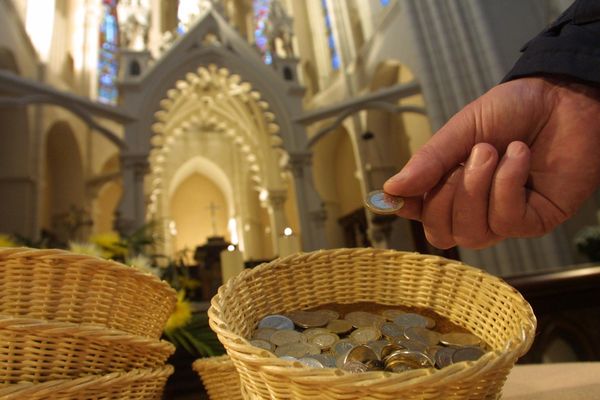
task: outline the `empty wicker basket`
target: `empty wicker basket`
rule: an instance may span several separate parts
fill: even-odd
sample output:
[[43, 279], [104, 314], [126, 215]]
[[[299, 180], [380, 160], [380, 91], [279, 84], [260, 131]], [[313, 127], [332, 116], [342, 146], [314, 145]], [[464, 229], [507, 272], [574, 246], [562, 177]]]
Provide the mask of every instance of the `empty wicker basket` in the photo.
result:
[[169, 365], [154, 369], [140, 369], [127, 372], [117, 372], [105, 375], [97, 376], [92, 375], [85, 377], [69, 380], [57, 380], [39, 384], [25, 383], [0, 387], [0, 399], [5, 400], [87, 400], [91, 399], [114, 400], [160, 400], [167, 379], [173, 372], [173, 367]]
[[[518, 292], [501, 280], [482, 271], [455, 261], [433, 256], [376, 249], [341, 249], [294, 255], [245, 271], [222, 286], [213, 300], [209, 312], [210, 324], [227, 350], [240, 376], [242, 385], [248, 398], [259, 399], [399, 399], [472, 399], [498, 399], [508, 374], [517, 359], [529, 349], [534, 337], [536, 320], [531, 308]], [[271, 353], [252, 346], [247, 341], [260, 319], [266, 315], [333, 303], [348, 304], [358, 302], [372, 302], [384, 305], [403, 305], [429, 308], [482, 338], [493, 350], [474, 362], [461, 362], [440, 370], [424, 369], [395, 374], [384, 372], [369, 372], [361, 374], [350, 374], [338, 369], [314, 369], [277, 358]]]
[[20, 318], [9, 318], [0, 315], [0, 360], [2, 360], [0, 371], [0, 385], [13, 384], [25, 381], [35, 383], [61, 379], [72, 379], [88, 375], [95, 375], [116, 372], [125, 372], [133, 369], [156, 368], [162, 366], [175, 349], [171, 343], [133, 335], [95, 325], [85, 325]]
[[198, 373], [207, 392], [211, 400], [242, 400], [243, 398], [241, 390], [240, 379], [233, 363], [227, 354], [222, 356], [203, 358], [195, 361], [192, 366], [194, 370]]
[[115, 262], [89, 256], [76, 254], [60, 250], [39, 250], [24, 248], [0, 248], [0, 291], [2, 298], [0, 305], [0, 314], [74, 323], [98, 324], [133, 334], [156, 339], [161, 335], [164, 325], [174, 308], [176, 300], [175, 291], [166, 283], [153, 276]]

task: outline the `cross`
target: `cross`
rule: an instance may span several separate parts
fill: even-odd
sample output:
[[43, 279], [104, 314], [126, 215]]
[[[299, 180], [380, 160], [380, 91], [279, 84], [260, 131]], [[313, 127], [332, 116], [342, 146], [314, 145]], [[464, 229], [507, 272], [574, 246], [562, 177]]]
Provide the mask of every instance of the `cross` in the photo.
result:
[[210, 205], [207, 207], [209, 210], [211, 215], [211, 219], [213, 232], [213, 236], [216, 236], [217, 234], [216, 219], [216, 210], [220, 208], [220, 207], [217, 206], [211, 201]]

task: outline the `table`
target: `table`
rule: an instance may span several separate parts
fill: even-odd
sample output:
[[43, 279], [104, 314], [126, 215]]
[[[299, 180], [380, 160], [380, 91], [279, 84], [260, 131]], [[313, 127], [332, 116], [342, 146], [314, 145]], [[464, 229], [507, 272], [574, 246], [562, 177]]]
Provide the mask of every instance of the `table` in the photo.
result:
[[580, 363], [532, 364], [515, 366], [508, 378], [503, 391], [502, 400], [600, 400], [600, 362], [586, 362]]

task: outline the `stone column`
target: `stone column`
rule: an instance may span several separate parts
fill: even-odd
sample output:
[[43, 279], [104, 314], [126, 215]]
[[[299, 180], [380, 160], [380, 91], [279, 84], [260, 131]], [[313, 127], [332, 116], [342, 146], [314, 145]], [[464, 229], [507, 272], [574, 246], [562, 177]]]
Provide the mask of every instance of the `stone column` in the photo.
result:
[[287, 194], [285, 190], [268, 190], [267, 207], [270, 219], [270, 223], [272, 231], [272, 238], [273, 248], [276, 254], [278, 254], [278, 237], [283, 234], [283, 231], [287, 225], [287, 221], [284, 210], [285, 202], [287, 198]]
[[146, 154], [123, 154], [121, 157], [121, 169], [123, 178], [123, 195], [115, 217], [115, 227], [117, 231], [123, 234], [127, 234], [131, 233], [136, 229], [142, 226], [145, 222], [144, 178], [148, 170], [149, 164]]
[[290, 154], [290, 166], [294, 177], [299, 215], [302, 232], [302, 250], [309, 251], [325, 248], [327, 247], [324, 225], [327, 215], [320, 198], [313, 185], [312, 176], [312, 154], [309, 152], [296, 152]]

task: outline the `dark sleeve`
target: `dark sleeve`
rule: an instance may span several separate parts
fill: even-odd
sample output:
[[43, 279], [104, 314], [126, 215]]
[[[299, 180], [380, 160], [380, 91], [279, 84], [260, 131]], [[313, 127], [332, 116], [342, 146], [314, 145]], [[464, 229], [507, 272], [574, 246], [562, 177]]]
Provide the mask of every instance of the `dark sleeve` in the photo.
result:
[[591, 83], [600, 84], [600, 0], [576, 0], [557, 20], [541, 33], [530, 41], [521, 49], [522, 54], [503, 81], [511, 80], [522, 77], [536, 75], [560, 75]]

